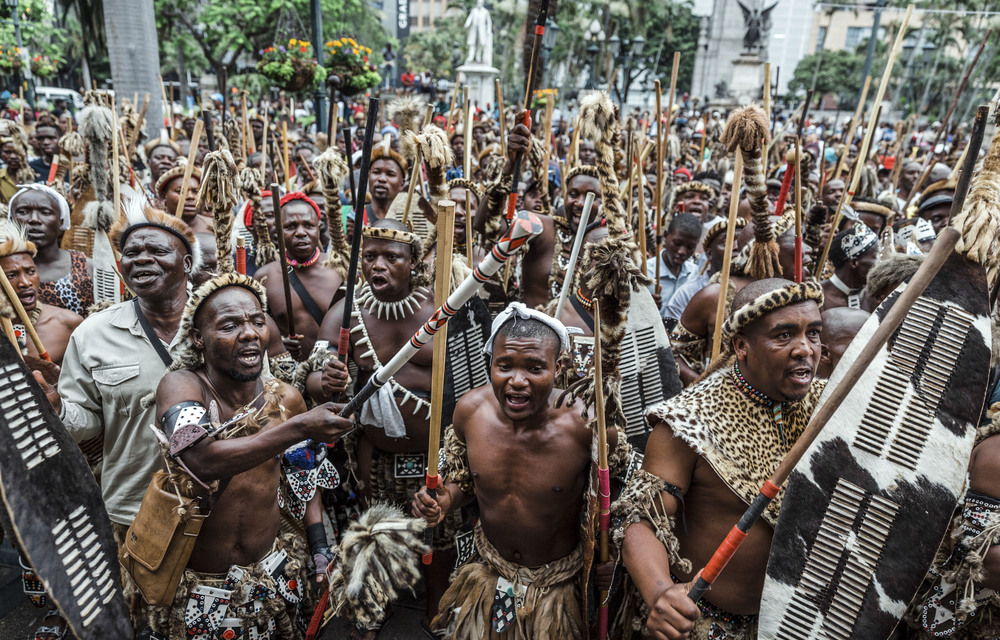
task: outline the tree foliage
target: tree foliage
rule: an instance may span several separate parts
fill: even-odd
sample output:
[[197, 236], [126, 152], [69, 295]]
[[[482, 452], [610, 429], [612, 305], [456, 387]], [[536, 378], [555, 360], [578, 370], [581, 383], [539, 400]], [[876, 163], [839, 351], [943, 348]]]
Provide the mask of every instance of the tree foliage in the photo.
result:
[[813, 87], [813, 80], [815, 76], [815, 90], [814, 95], [817, 100], [823, 95], [834, 94], [840, 103], [847, 103], [854, 99], [863, 82], [862, 75], [865, 58], [864, 54], [841, 50], [810, 54], [800, 61], [788, 83], [788, 90], [795, 93], [804, 93]]

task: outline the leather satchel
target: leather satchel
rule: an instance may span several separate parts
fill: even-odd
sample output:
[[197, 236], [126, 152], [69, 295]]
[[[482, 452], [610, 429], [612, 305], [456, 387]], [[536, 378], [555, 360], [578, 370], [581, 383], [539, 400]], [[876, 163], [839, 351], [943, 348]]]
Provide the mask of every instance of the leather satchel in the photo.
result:
[[185, 570], [204, 521], [208, 514], [202, 511], [198, 498], [181, 495], [171, 482], [166, 471], [156, 471], [145, 494], [138, 513], [129, 529], [119, 553], [120, 564], [132, 579], [145, 600], [151, 605], [170, 606], [173, 602], [177, 587]]

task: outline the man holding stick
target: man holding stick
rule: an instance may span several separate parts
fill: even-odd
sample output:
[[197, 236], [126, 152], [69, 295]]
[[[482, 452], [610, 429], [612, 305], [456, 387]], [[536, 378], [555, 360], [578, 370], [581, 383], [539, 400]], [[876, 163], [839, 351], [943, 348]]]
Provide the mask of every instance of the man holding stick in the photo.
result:
[[[812, 282], [798, 283], [775, 278], [752, 282], [737, 294], [723, 332], [726, 347], [721, 358], [704, 379], [676, 397], [650, 409], [656, 423], [648, 442], [644, 463], [612, 510], [623, 519], [615, 538], [622, 546], [622, 556], [645, 606], [640, 614], [654, 639], [740, 639], [756, 637], [756, 624], [774, 525], [780, 506], [780, 495], [764, 515], [768, 525], [754, 528], [708, 596], [695, 604], [686, 596], [694, 579], [693, 568], [705, 565], [722, 539], [804, 429], [826, 383], [815, 376], [820, 359], [822, 287]], [[674, 526], [682, 509], [686, 527]]]
[[[581, 518], [591, 466], [592, 433], [581, 415], [579, 404], [558, 406], [559, 391], [553, 388], [560, 371], [559, 356], [569, 346], [568, 330], [557, 320], [516, 302], [495, 319], [486, 352], [491, 355], [491, 384], [468, 393], [456, 406], [454, 424], [445, 435], [446, 464], [442, 472], [445, 483], [434, 500], [423, 487], [413, 499], [413, 514], [435, 525], [476, 498], [482, 515], [475, 532], [475, 558], [462, 566], [441, 602], [433, 628], [443, 630], [454, 624], [456, 638], [479, 637], [474, 630], [490, 625], [484, 639], [579, 638], [585, 636], [585, 615], [580, 597], [584, 555]], [[618, 438], [615, 431], [609, 432], [609, 448], [613, 449]], [[516, 473], [516, 469], [532, 469], [531, 474]]]

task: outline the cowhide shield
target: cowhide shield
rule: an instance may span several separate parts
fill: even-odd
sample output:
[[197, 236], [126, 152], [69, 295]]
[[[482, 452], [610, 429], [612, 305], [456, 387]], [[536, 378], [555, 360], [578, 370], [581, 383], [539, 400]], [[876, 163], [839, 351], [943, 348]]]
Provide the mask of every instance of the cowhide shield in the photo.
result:
[[442, 434], [445, 427], [451, 424], [455, 407], [459, 399], [469, 391], [489, 383], [487, 358], [482, 350], [489, 335], [491, 319], [486, 303], [478, 296], [473, 296], [447, 324], [447, 353], [442, 420]]
[[0, 340], [0, 484], [4, 504], [20, 546], [66, 620], [73, 635], [82, 640], [132, 637], [127, 608], [121, 589], [116, 547], [98, 485], [80, 450], [71, 438], [20, 357], [7, 340]]
[[644, 450], [651, 428], [646, 417], [648, 408], [679, 393], [682, 387], [667, 335], [659, 312], [650, 292], [644, 288], [632, 292], [626, 323], [626, 330], [622, 342], [620, 363], [622, 404], [627, 421], [626, 434], [629, 443], [640, 451]]
[[[953, 253], [886, 346], [878, 354], [790, 476], [774, 536], [764, 589], [759, 628], [760, 639], [880, 640], [890, 635], [918, 588], [949, 525], [962, 490], [990, 370], [990, 323], [986, 283], [983, 268]], [[849, 347], [831, 379], [821, 404], [842, 378], [902, 290], [904, 283], [878, 308]]]

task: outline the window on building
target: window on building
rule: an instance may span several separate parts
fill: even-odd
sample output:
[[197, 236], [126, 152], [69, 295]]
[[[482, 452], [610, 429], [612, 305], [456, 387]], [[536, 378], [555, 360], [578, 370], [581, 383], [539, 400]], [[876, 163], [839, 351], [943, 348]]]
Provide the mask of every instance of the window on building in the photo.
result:
[[848, 27], [845, 40], [844, 49], [848, 51], [855, 51], [859, 45], [867, 41], [871, 32], [871, 27]]
[[826, 26], [820, 26], [818, 30], [817, 36], [817, 40], [815, 52], [821, 51], [824, 47], [828, 29]]

